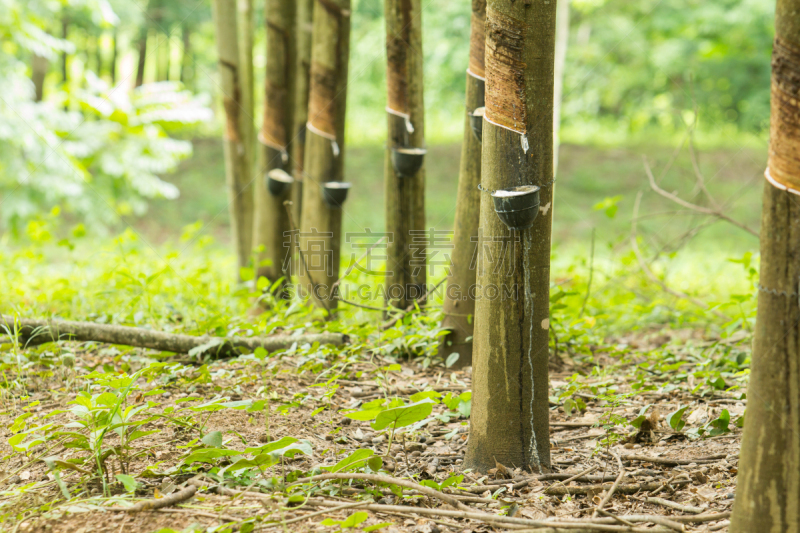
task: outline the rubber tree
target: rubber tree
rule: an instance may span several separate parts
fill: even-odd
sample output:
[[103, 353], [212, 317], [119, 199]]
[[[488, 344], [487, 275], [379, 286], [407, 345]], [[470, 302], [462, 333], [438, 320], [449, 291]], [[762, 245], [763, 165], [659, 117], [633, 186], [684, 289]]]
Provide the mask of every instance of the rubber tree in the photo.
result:
[[[465, 467], [484, 472], [498, 463], [536, 471], [546, 470], [550, 467], [548, 404], [548, 354], [550, 261], [552, 216], [554, 52], [556, 3], [489, 0], [487, 7], [486, 40], [486, 109], [483, 124], [481, 195], [476, 308], [473, 359], [473, 388], [470, 436]], [[539, 208], [525, 213], [538, 214], [531, 226], [523, 230], [510, 230], [498, 216], [490, 192], [525, 186], [541, 186]]]
[[258, 255], [258, 273], [273, 281], [287, 274], [289, 269], [284, 267], [288, 247], [292, 242], [290, 221], [283, 203], [291, 197], [292, 187], [288, 186], [275, 194], [269, 192], [265, 178], [266, 174], [276, 169], [292, 172], [289, 154], [294, 128], [293, 117], [296, 79], [295, 74], [295, 0], [266, 0], [266, 39], [267, 43], [264, 112], [262, 126], [258, 138], [261, 144], [263, 168], [255, 180], [255, 219], [254, 242], [257, 250], [261, 249]]
[[350, 37], [350, 0], [318, 0], [314, 3], [308, 117], [306, 126], [304, 176], [300, 239], [299, 238], [301, 259], [305, 256], [305, 267], [299, 267], [301, 291], [310, 296], [315, 304], [329, 310], [336, 308], [336, 300], [330, 297], [329, 291], [339, 274], [342, 208], [328, 205], [323, 198], [322, 184], [332, 181], [343, 181], [344, 159], [344, 140]]
[[469, 290], [476, 283], [476, 270], [473, 262], [477, 244], [480, 207], [480, 193], [478, 189], [481, 173], [481, 141], [471, 127], [470, 114], [485, 106], [485, 42], [486, 0], [472, 0], [471, 30], [469, 64], [466, 77], [466, 104], [457, 196], [454, 230], [454, 245], [444, 302], [442, 326], [450, 331], [442, 340], [438, 354], [446, 359], [452, 352], [460, 355], [454, 367], [461, 368], [472, 364], [473, 336], [475, 301]]
[[798, 301], [800, 274], [800, 194], [800, 78], [800, 0], [777, 0], [776, 29], [772, 60], [771, 123], [769, 159], [764, 188], [761, 229], [761, 260], [758, 305], [749, 385], [747, 389], [748, 402], [740, 457], [736, 495], [730, 531], [740, 533], [760, 531], [800, 532], [800, 308]]
[[247, 158], [246, 139], [244, 132], [249, 119], [242, 102], [242, 81], [239, 65], [239, 60], [236, 0], [214, 0], [213, 5], [220, 76], [220, 86], [225, 116], [223, 132], [225, 167], [232, 236], [239, 269], [248, 265], [252, 246], [253, 212], [253, 189], [250, 179], [250, 166]]
[[240, 63], [241, 89], [241, 102], [245, 120], [242, 124], [242, 129], [245, 142], [245, 147], [251, 178], [254, 177], [255, 171], [256, 142], [255, 113], [254, 80], [253, 50], [254, 36], [253, 0], [237, 0], [237, 11], [238, 47]]
[[570, 5], [569, 0], [560, 0], [557, 8], [554, 79], [554, 117], [553, 121], [554, 137], [554, 175], [557, 176], [558, 170], [560, 146], [560, 132], [561, 118], [563, 103], [563, 92], [567, 53], [569, 41], [570, 21]]
[[33, 54], [32, 59], [32, 74], [31, 78], [34, 86], [34, 97], [36, 102], [42, 102], [44, 95], [44, 83], [47, 72], [49, 66], [49, 62], [47, 58], [37, 54]]
[[302, 191], [305, 151], [306, 123], [308, 119], [309, 82], [310, 77], [313, 13], [314, 0], [296, 0], [296, 19], [295, 34], [296, 50], [294, 114], [294, 137], [291, 144], [291, 157], [294, 164], [293, 175], [295, 182], [292, 189], [293, 215], [296, 220], [300, 220], [302, 211]]
[[424, 116], [421, 0], [385, 0], [388, 101], [387, 105], [388, 139], [385, 157], [384, 183], [386, 216], [386, 232], [391, 235], [387, 242], [386, 291], [388, 304], [402, 308], [423, 295], [426, 281], [425, 208], [425, 163], [415, 172], [399, 173], [393, 163], [393, 152], [399, 149], [424, 149]]

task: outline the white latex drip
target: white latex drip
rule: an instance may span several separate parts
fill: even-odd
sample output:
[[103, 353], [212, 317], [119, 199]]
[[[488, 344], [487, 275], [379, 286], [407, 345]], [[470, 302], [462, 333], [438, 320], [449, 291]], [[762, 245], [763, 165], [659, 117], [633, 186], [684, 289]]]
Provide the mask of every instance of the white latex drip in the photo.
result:
[[540, 467], [541, 463], [539, 456], [533, 416], [535, 383], [534, 378], [534, 370], [532, 358], [534, 318], [534, 303], [533, 296], [531, 292], [531, 274], [529, 266], [529, 260], [532, 242], [532, 231], [524, 232], [524, 255], [523, 259], [524, 265], [526, 315], [529, 311], [530, 326], [529, 335], [528, 360], [530, 371], [531, 384], [530, 411], [530, 421], [531, 438], [529, 446], [529, 452], [530, 456], [534, 461], [537, 467]]

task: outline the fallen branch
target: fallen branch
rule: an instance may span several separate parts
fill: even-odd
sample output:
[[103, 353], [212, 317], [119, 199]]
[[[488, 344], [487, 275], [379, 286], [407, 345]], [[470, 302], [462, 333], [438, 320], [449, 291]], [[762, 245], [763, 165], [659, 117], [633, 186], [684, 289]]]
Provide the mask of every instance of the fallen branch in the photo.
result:
[[315, 512], [299, 517], [286, 520], [272, 522], [263, 524], [254, 530], [255, 531], [278, 526], [284, 526], [306, 520], [320, 515], [357, 507], [362, 507], [370, 503], [366, 501], [358, 502], [341, 505], [333, 508]]
[[620, 484], [625, 475], [625, 469], [621, 459], [618, 454], [613, 454], [617, 461], [620, 471], [618, 476], [614, 482], [611, 487], [602, 499], [600, 503], [596, 506], [592, 516], [594, 518], [597, 514], [598, 510], [603, 509], [609, 501]]
[[6, 329], [10, 332], [16, 331], [22, 346], [63, 340], [88, 341], [130, 346], [174, 353], [187, 353], [196, 349], [202, 349], [200, 353], [210, 353], [220, 357], [236, 356], [240, 354], [239, 349], [243, 348], [251, 352], [260, 347], [269, 352], [288, 349], [295, 343], [301, 344], [318, 342], [322, 344], [341, 345], [349, 342], [348, 336], [337, 333], [329, 333], [298, 335], [283, 335], [271, 337], [228, 337], [194, 336], [182, 334], [173, 334], [134, 327], [59, 320], [21, 319], [0, 315], [0, 330]]
[[570, 429], [577, 428], [594, 427], [598, 422], [551, 422], [549, 427], [556, 428]]
[[[552, 486], [545, 490], [545, 494], [552, 495], [563, 496], [568, 494], [575, 495], [583, 495], [599, 493], [609, 488], [604, 485], [590, 485], [581, 487], [570, 487], [568, 492], [565, 487], [557, 486]], [[634, 494], [641, 491], [649, 492], [661, 488], [662, 484], [658, 482], [646, 482], [648, 483], [626, 484], [621, 484], [616, 487], [615, 492], [626, 494]], [[682, 479], [674, 482], [671, 484], [680, 485], [689, 484], [691, 481]]]
[[[645, 262], [637, 241], [637, 221], [642, 194], [641, 191], [637, 196], [634, 208], [631, 236], [631, 245], [641, 269], [650, 280], [661, 288], [665, 292], [679, 298], [684, 299], [701, 308], [708, 311], [708, 305], [701, 301], [689, 295], [671, 288], [656, 276]], [[711, 309], [713, 313], [723, 320], [730, 321], [730, 317], [716, 309]]]
[[678, 503], [673, 501], [655, 497], [651, 497], [644, 500], [648, 503], [659, 505], [684, 512], [695, 514], [699, 514], [703, 512], [703, 508], [687, 505], [682, 505]]
[[162, 513], [182, 514], [196, 516], [201, 516], [207, 518], [214, 519], [226, 522], [239, 522], [240, 519], [228, 515], [201, 511], [194, 509], [186, 509], [179, 508], [175, 509], [157, 509], [157, 512]]
[[718, 454], [714, 455], [692, 459], [684, 459], [657, 457], [652, 457], [636, 455], [624, 455], [620, 458], [625, 461], [634, 461], [647, 462], [655, 464], [669, 465], [674, 466], [678, 465], [703, 464], [712, 463], [726, 458], [728, 454]]
[[332, 480], [361, 480], [374, 482], [391, 484], [411, 489], [430, 497], [438, 499], [456, 508], [464, 510], [469, 510], [470, 508], [451, 495], [446, 494], [442, 492], [407, 480], [381, 475], [353, 473], [334, 473], [330, 474], [325, 474], [299, 479], [290, 486], [317, 481]]
[[598, 469], [598, 466], [593, 466], [562, 481], [560, 479], [558, 483], [568, 489], [568, 484], [573, 481], [593, 472]]
[[[608, 519], [601, 519], [590, 522], [586, 521], [547, 521], [516, 518], [473, 511], [449, 510], [394, 505], [370, 504], [360, 508], [377, 512], [388, 512], [411, 513], [422, 515], [468, 519], [483, 522], [489, 524], [523, 526], [537, 529], [533, 531], [566, 531], [570, 533], [589, 532], [654, 533], [662, 533], [671, 532], [671, 529], [657, 528], [635, 528], [597, 523], [601, 520], [605, 521]], [[313, 499], [309, 499], [308, 503], [312, 505], [331, 507], [337, 507], [341, 502]]]
[[189, 483], [185, 488], [162, 498], [144, 501], [138, 503], [130, 507], [124, 508], [115, 507], [108, 509], [115, 511], [136, 512], [161, 509], [179, 503], [189, 500], [196, 494], [197, 487]]

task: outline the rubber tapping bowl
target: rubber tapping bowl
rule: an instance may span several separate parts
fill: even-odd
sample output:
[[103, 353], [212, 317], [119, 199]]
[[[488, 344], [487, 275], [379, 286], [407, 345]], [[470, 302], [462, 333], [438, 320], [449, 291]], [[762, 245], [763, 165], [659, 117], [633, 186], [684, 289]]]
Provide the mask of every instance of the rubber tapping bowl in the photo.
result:
[[482, 135], [483, 119], [485, 111], [485, 107], [479, 107], [469, 114], [469, 122], [473, 133], [479, 142], [482, 142]]
[[330, 181], [332, 182], [327, 182], [322, 185], [323, 191], [323, 198], [327, 205], [336, 208], [341, 208], [342, 204], [346, 201], [347, 197], [352, 184], [347, 182]]
[[512, 230], [523, 230], [532, 226], [539, 213], [540, 195], [540, 186], [528, 185], [492, 192], [492, 196], [496, 213], [503, 223]]
[[422, 167], [427, 150], [423, 148], [392, 147], [392, 162], [395, 172], [402, 177], [413, 177]]
[[294, 178], [282, 169], [273, 169], [266, 174], [266, 182], [268, 190], [273, 196], [281, 196], [294, 182]]

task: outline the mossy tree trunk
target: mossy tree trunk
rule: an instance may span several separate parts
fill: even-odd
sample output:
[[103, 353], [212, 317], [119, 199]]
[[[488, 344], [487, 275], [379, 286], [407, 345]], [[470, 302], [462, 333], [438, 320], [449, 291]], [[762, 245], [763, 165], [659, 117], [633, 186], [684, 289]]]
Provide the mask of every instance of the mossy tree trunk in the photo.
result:
[[220, 72], [220, 85], [225, 115], [225, 123], [223, 136], [228, 202], [231, 222], [232, 238], [239, 268], [247, 266], [252, 248], [253, 210], [253, 190], [250, 178], [250, 167], [246, 145], [245, 129], [250, 119], [247, 115], [242, 99], [242, 81], [239, 63], [240, 59], [239, 55], [236, 0], [214, 0], [213, 4]]
[[554, 50], [556, 3], [489, 0], [487, 7], [486, 44], [486, 113], [483, 125], [482, 187], [488, 191], [528, 185], [541, 186], [540, 211], [532, 227], [521, 231], [509, 230], [495, 213], [492, 197], [482, 191], [477, 281], [479, 297], [476, 303], [471, 428], [465, 466], [483, 472], [495, 466], [495, 460], [505, 465], [538, 471], [546, 470], [550, 467], [548, 404], [548, 355], [551, 218], [553, 171], [553, 116]]
[[302, 194], [305, 151], [306, 125], [308, 118], [308, 105], [309, 97], [312, 35], [313, 23], [313, 8], [315, 0], [296, 0], [296, 16], [295, 35], [296, 49], [294, 115], [294, 126], [291, 157], [293, 162], [293, 175], [295, 182], [292, 189], [293, 215], [295, 220], [300, 220], [302, 212]]
[[285, 260], [291, 241], [291, 227], [288, 215], [283, 203], [291, 197], [292, 188], [288, 186], [282, 194], [274, 195], [267, 190], [265, 174], [275, 169], [281, 169], [291, 173], [291, 164], [289, 156], [294, 128], [293, 117], [296, 79], [294, 71], [296, 65], [295, 16], [295, 0], [266, 0], [266, 13], [267, 55], [263, 125], [258, 137], [261, 144], [263, 167], [254, 181], [256, 206], [254, 238], [255, 246], [258, 251], [258, 274], [274, 281], [290, 272]]
[[768, 176], [775, 183], [765, 183], [762, 214], [760, 287], [750, 381], [747, 391], [748, 403], [740, 457], [736, 496], [730, 532], [749, 533], [759, 531], [800, 533], [800, 306], [798, 300], [800, 273], [800, 196], [781, 189], [787, 187], [800, 192], [800, 55], [800, 0], [778, 0], [776, 12], [776, 35], [773, 52], [772, 68], [771, 125]]
[[389, 305], [404, 308], [425, 293], [426, 274], [425, 197], [425, 164], [412, 176], [400, 176], [392, 164], [392, 148], [424, 148], [424, 123], [422, 25], [421, 0], [385, 0], [385, 11], [387, 43], [388, 137], [385, 159], [385, 192], [386, 230], [391, 236], [388, 243], [386, 273], [386, 292]]
[[350, 38], [350, 0], [318, 0], [314, 4], [308, 118], [306, 127], [304, 177], [300, 240], [300, 251], [305, 257], [310, 276], [301, 265], [299, 271], [302, 293], [310, 294], [315, 304], [329, 310], [336, 308], [336, 302], [328, 292], [339, 275], [342, 208], [329, 206], [323, 199], [322, 186], [326, 181], [343, 181], [346, 101]]
[[442, 326], [451, 332], [443, 338], [438, 354], [445, 359], [452, 353], [459, 353], [459, 359], [454, 367], [461, 368], [472, 364], [472, 357], [475, 301], [469, 290], [476, 284], [476, 270], [473, 261], [477, 247], [478, 230], [480, 211], [480, 193], [478, 189], [481, 173], [481, 143], [470, 125], [470, 113], [485, 105], [485, 40], [486, 0], [472, 0], [472, 11], [469, 66], [467, 70], [465, 122], [461, 156], [455, 220], [454, 245], [444, 302], [444, 318]]

